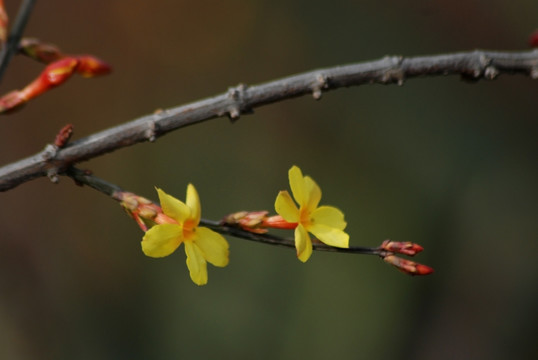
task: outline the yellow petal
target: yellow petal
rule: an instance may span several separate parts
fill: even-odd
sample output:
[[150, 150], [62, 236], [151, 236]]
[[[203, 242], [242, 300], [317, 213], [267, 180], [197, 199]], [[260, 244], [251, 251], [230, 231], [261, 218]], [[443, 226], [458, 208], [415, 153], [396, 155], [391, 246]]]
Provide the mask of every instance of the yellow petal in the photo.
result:
[[305, 200], [306, 202], [306, 206], [309, 212], [314, 211], [317, 207], [321, 199], [322, 194], [320, 188], [311, 177], [307, 176], [304, 179], [306, 194], [307, 195]]
[[290, 169], [288, 173], [289, 177], [289, 181], [293, 196], [298, 204], [302, 207], [305, 203], [307, 194], [306, 195], [305, 183], [304, 178], [300, 169], [300, 168], [294, 165]]
[[339, 229], [330, 227], [326, 225], [313, 223], [308, 226], [308, 231], [312, 233], [315, 237], [327, 245], [332, 246], [343, 248], [349, 248], [349, 235], [343, 231]]
[[176, 250], [180, 244], [182, 239], [182, 226], [175, 224], [163, 224], [154, 226], [146, 232], [141, 243], [142, 249], [145, 255], [156, 258], [167, 256]]
[[312, 243], [310, 238], [308, 234], [303, 225], [299, 224], [295, 230], [295, 244], [297, 252], [297, 256], [300, 261], [305, 262], [308, 260], [312, 253]]
[[187, 257], [186, 263], [189, 270], [191, 279], [195, 284], [200, 285], [204, 285], [208, 282], [207, 268], [207, 264], [203, 256], [203, 252], [197, 245], [190, 241], [185, 241], [185, 250]]
[[223, 236], [210, 229], [203, 227], [197, 227], [193, 241], [202, 251], [204, 256], [207, 261], [215, 266], [223, 267], [227, 265], [229, 261], [229, 247], [228, 243]]
[[280, 191], [276, 199], [275, 204], [275, 211], [287, 221], [293, 223], [298, 222], [300, 217], [299, 209], [298, 209], [290, 195], [287, 191]]
[[321, 224], [325, 225], [341, 230], [345, 229], [347, 224], [344, 219], [344, 214], [338, 209], [332, 206], [321, 206], [313, 211], [310, 216], [312, 223], [317, 224]]
[[194, 219], [194, 226], [198, 226], [201, 216], [201, 208], [199, 196], [195, 188], [192, 184], [189, 184], [187, 188], [186, 201], [186, 205], [190, 208], [191, 214], [190, 216]]
[[157, 190], [162, 210], [163, 210], [164, 214], [168, 216], [181, 223], [190, 216], [190, 209], [184, 203], [172, 196], [166, 193], [162, 189], [157, 188]]

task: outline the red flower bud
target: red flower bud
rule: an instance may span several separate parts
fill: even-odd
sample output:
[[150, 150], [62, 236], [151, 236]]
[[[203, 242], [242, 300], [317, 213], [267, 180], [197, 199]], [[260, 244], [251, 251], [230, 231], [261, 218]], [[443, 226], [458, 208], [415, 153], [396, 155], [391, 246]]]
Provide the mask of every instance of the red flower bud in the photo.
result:
[[96, 76], [103, 75], [110, 73], [112, 69], [109, 64], [93, 56], [89, 55], [83, 55], [77, 57], [79, 63], [76, 69], [77, 73], [78, 73], [84, 77], [92, 77]]
[[390, 252], [404, 254], [404, 255], [413, 256], [422, 251], [423, 247], [417, 244], [410, 242], [400, 242], [385, 240], [381, 245], [382, 249]]
[[411, 275], [427, 275], [435, 271], [431, 267], [408, 260], [392, 255], [388, 255], [382, 258], [384, 261], [396, 267], [396, 268], [404, 273]]
[[70, 138], [73, 132], [73, 125], [71, 124], [67, 124], [62, 128], [56, 136], [54, 143], [58, 148], [62, 148], [66, 145]]

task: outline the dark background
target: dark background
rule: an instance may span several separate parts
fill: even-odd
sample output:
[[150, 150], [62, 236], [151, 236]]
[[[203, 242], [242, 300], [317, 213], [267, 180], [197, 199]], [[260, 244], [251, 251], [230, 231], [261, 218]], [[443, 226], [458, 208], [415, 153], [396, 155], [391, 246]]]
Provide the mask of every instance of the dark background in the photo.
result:
[[[140, 250], [141, 231], [114, 201], [90, 189], [77, 187], [66, 177], [56, 186], [42, 177], [0, 195], [0, 357], [6, 359], [138, 359], [204, 358], [275, 359], [528, 359], [537, 357], [538, 250], [537, 83], [524, 76], [503, 76], [492, 82], [467, 83], [454, 76], [410, 80], [402, 86], [363, 86], [329, 92], [318, 103], [309, 96], [264, 107], [232, 124], [225, 117], [176, 131], [151, 144], [143, 143], [81, 164], [99, 176], [146, 197], [156, 199], [155, 185], [183, 200], [188, 182], [195, 184], [201, 196], [204, 218], [217, 219], [232, 211], [271, 209], [278, 191], [288, 188], [287, 170], [296, 163], [322, 186], [324, 204], [336, 205], [345, 212], [352, 245], [375, 246], [385, 239], [417, 242], [427, 249], [416, 259], [435, 268], [435, 274], [421, 278], [407, 277], [374, 257], [316, 252], [307, 264], [299, 263], [293, 251], [230, 238], [231, 260], [227, 269], [209, 267], [209, 285], [199, 288], [189, 280], [183, 249], [164, 259], [146, 258]], [[0, 117], [0, 164], [6, 164], [41, 151], [63, 125], [73, 123], [76, 139], [155, 111], [219, 94], [241, 82], [254, 84], [317, 68], [377, 59], [385, 55], [414, 56], [476, 49], [524, 50], [530, 33], [537, 27], [537, 1], [272, 1], [38, 1], [25, 33], [59, 45], [66, 53], [92, 53], [114, 64], [111, 76], [88, 80], [77, 77], [34, 101], [20, 112]], [[2, 93], [25, 86], [44, 68], [27, 58], [15, 57], [1, 86]], [[19, 1], [6, 1], [13, 20]]]

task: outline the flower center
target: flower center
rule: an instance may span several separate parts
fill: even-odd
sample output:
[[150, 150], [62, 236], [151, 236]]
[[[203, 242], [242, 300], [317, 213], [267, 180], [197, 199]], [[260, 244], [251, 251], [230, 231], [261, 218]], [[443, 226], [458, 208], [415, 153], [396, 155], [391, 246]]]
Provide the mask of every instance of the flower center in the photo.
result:
[[188, 239], [188, 238], [192, 237], [196, 229], [196, 225], [194, 219], [187, 219], [183, 224], [183, 235], [184, 239]]
[[311, 224], [312, 220], [309, 212], [306, 208], [306, 207], [301, 206], [300, 211], [300, 218], [299, 222], [305, 226]]

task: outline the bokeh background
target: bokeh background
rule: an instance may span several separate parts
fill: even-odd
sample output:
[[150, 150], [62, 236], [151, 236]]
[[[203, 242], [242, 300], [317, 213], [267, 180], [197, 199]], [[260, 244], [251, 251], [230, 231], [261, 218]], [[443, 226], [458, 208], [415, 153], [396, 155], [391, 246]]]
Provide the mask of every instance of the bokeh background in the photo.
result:
[[[385, 239], [422, 243], [426, 250], [416, 259], [435, 268], [433, 276], [412, 279], [374, 257], [316, 252], [307, 264], [298, 262], [292, 250], [230, 238], [231, 261], [227, 269], [209, 267], [209, 285], [197, 288], [189, 279], [183, 249], [159, 261], [144, 256], [140, 250], [141, 231], [113, 200], [64, 178], [56, 185], [39, 178], [0, 195], [0, 359], [132, 359], [213, 358], [260, 359], [537, 359], [538, 249], [537, 82], [523, 76], [503, 76], [492, 82], [465, 83], [457, 77], [413, 79], [401, 87], [376, 85], [342, 89], [324, 94], [320, 102], [306, 97], [266, 106], [232, 124], [224, 117], [171, 133], [150, 144], [141, 144], [80, 164], [102, 178], [156, 200], [155, 185], [182, 199], [189, 181], [200, 191], [204, 218], [217, 219], [231, 211], [270, 209], [279, 190], [288, 188], [287, 169], [296, 163], [323, 187], [323, 203], [336, 205], [345, 212], [352, 245], [375, 246]], [[77, 77], [34, 101], [20, 112], [0, 118], [0, 164], [6, 164], [41, 151], [65, 123], [73, 123], [76, 139], [155, 111], [222, 93], [239, 83], [254, 84], [317, 68], [376, 59], [389, 54], [412, 56], [476, 49], [524, 50], [530, 33], [537, 27], [538, 1], [471, 0], [467, 1], [185, 1], [38, 1], [25, 33], [56, 44], [69, 53], [92, 53], [114, 65], [113, 75], [88, 80]], [[43, 67], [26, 58], [15, 57], [1, 86], [2, 93], [25, 86]], [[5, 2], [13, 20], [20, 1]]]

